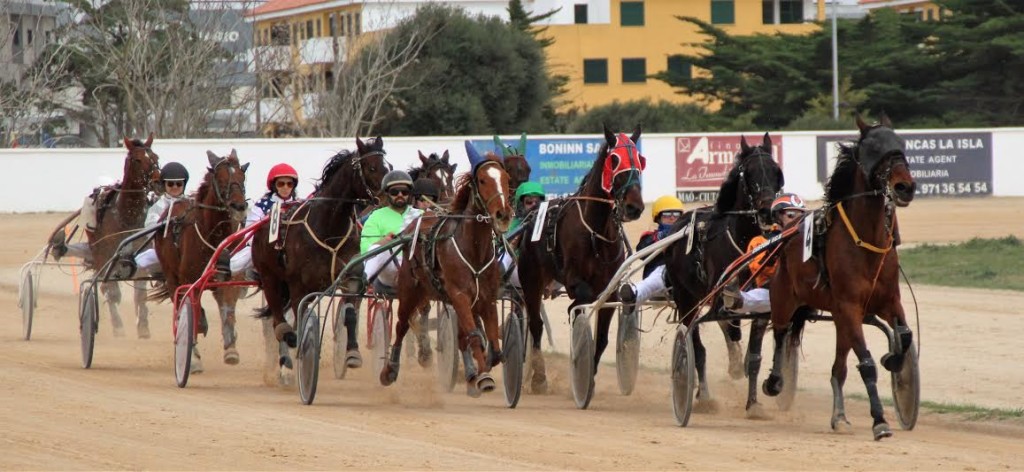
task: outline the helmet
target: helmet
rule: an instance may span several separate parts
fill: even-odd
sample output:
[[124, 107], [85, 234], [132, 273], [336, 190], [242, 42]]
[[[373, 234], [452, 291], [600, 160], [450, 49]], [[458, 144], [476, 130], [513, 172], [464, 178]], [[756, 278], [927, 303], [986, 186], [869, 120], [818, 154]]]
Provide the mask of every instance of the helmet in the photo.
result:
[[168, 162], [161, 170], [161, 181], [176, 181], [183, 180], [187, 184], [189, 178], [189, 174], [186, 168], [181, 164], [177, 162]]
[[527, 196], [539, 196], [542, 200], [545, 199], [546, 195], [541, 184], [530, 181], [521, 183], [515, 192], [514, 199], [517, 203]]
[[771, 214], [774, 216], [777, 212], [789, 209], [795, 209], [805, 211], [806, 207], [802, 199], [797, 194], [787, 193], [781, 195], [774, 200], [771, 207]]
[[406, 185], [411, 188], [413, 185], [413, 181], [410, 175], [404, 171], [398, 170], [392, 170], [383, 177], [381, 184], [381, 189], [386, 190], [395, 185]]
[[676, 197], [668, 195], [664, 196], [660, 197], [653, 203], [652, 216], [654, 222], [658, 222], [660, 214], [666, 211], [675, 211], [684, 212], [684, 206], [681, 200]]
[[412, 187], [412, 191], [411, 192], [414, 197], [427, 196], [431, 197], [435, 200], [437, 200], [440, 192], [436, 182], [430, 179], [424, 178], [420, 178], [415, 181]]
[[298, 175], [296, 170], [291, 166], [285, 163], [281, 163], [272, 167], [268, 174], [267, 183], [268, 190], [274, 191], [274, 182], [277, 178], [284, 177], [290, 177], [298, 181]]

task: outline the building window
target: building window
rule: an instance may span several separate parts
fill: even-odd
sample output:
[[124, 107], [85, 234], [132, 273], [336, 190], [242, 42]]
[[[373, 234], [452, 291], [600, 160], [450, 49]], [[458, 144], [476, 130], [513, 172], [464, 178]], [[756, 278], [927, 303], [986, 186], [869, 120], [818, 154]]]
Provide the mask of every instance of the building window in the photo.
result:
[[584, 59], [583, 67], [584, 69], [583, 80], [584, 78], [584, 84], [608, 84], [608, 66], [607, 59]]
[[352, 19], [352, 15], [348, 14], [346, 16], [347, 30], [346, 28], [347, 35], [352, 35], [354, 30], [353, 29]]
[[306, 23], [306, 39], [314, 37], [313, 35], [314, 31], [313, 26], [313, 21], [309, 19]]
[[934, 19], [934, 10], [929, 9], [928, 11], [927, 9], [927, 20], [929, 21], [933, 21]]
[[637, 1], [623, 1], [620, 5], [620, 22], [621, 26], [644, 26], [644, 3]]
[[33, 44], [33, 30], [27, 28], [26, 33], [26, 45], [29, 46]]
[[272, 45], [279, 46], [283, 46], [290, 43], [290, 30], [287, 24], [280, 23], [273, 25], [270, 29], [270, 41]]
[[781, 24], [794, 24], [803, 23], [804, 19], [803, 12], [803, 5], [801, 0], [779, 0], [779, 5], [780, 9], [779, 16]]
[[46, 43], [46, 44], [50, 44], [52, 40], [52, 32], [50, 31], [45, 31], [44, 35]]
[[354, 21], [355, 35], [360, 35], [361, 33], [361, 29], [360, 14], [361, 13], [357, 12], [354, 15]]
[[338, 36], [337, 35], [336, 14], [331, 14], [329, 17], [329, 35], [332, 37]]
[[667, 71], [673, 79], [684, 79], [688, 80], [692, 78], [692, 65], [686, 61], [684, 57], [679, 55], [668, 56], [667, 63]]
[[21, 33], [20, 28], [18, 28], [14, 30], [12, 41], [12, 46], [15, 47], [20, 47], [21, 45]]
[[646, 58], [624, 58], [622, 61], [622, 83], [646, 83]]
[[316, 22], [316, 37], [321, 37], [322, 35], [322, 28], [321, 30], [322, 23], [321, 19], [317, 19]]
[[588, 24], [588, 4], [574, 4], [574, 24]]
[[735, 9], [734, 0], [711, 0], [711, 24], [735, 24]]

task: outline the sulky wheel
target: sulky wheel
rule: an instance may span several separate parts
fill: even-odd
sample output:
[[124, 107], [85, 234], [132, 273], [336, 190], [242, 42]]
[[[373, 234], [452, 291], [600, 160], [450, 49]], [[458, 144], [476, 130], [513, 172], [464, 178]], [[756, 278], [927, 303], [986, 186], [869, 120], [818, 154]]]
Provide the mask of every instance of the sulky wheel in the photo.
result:
[[319, 317], [315, 310], [307, 309], [300, 323], [296, 353], [297, 367], [296, 371], [300, 397], [304, 405], [311, 405], [315, 397], [318, 379], [320, 358], [320, 328]]
[[630, 309], [628, 313], [624, 310], [620, 312], [618, 327], [616, 351], [616, 358], [617, 376], [620, 393], [624, 395], [630, 395], [634, 389], [636, 382], [639, 368], [640, 346], [639, 311]]
[[920, 399], [920, 382], [917, 351], [915, 346], [911, 344], [910, 348], [906, 351], [901, 368], [897, 371], [891, 373], [893, 398], [897, 417], [903, 430], [911, 430], [915, 427], [918, 415]]
[[523, 335], [523, 321], [521, 317], [521, 312], [515, 304], [513, 304], [513, 311], [506, 316], [502, 332], [502, 343], [504, 359], [502, 361], [502, 369], [506, 407], [512, 408], [516, 407], [521, 395], [525, 356], [525, 345]]
[[572, 321], [570, 345], [570, 371], [572, 392], [577, 408], [586, 409], [592, 399], [594, 391], [594, 361], [595, 345], [590, 324], [590, 317], [586, 315], [576, 315]]
[[388, 350], [391, 339], [390, 326], [390, 318], [391, 314], [387, 302], [379, 300], [371, 304], [370, 308], [372, 321], [370, 325], [372, 331], [370, 335], [371, 353], [372, 358], [371, 363], [372, 371], [376, 374], [380, 373], [388, 361]]
[[98, 287], [94, 280], [85, 284], [85, 288], [82, 292], [82, 296], [80, 310], [80, 327], [82, 366], [87, 369], [91, 367], [93, 357], [95, 342], [95, 338], [98, 328], [98, 317], [99, 313], [98, 296]]
[[683, 427], [687, 426], [692, 409], [696, 386], [696, 374], [692, 339], [685, 325], [680, 324], [675, 337], [672, 354], [671, 373], [672, 402], [674, 414], [678, 425]]
[[783, 385], [781, 393], [776, 398], [776, 404], [781, 411], [788, 411], [792, 406], [796, 393], [798, 381], [799, 365], [799, 353], [800, 341], [799, 336], [790, 331], [783, 338], [784, 346], [782, 354], [782, 373]]
[[19, 306], [22, 312], [23, 326], [23, 337], [25, 341], [30, 340], [31, 336], [33, 322], [34, 310], [36, 306], [35, 281], [31, 269], [25, 271], [23, 282], [20, 288], [19, 301]]
[[454, 309], [449, 305], [439, 303], [437, 311], [438, 316], [437, 337], [437, 370], [439, 385], [445, 392], [451, 392], [458, 380], [459, 360], [457, 339], [458, 335], [458, 328]]
[[175, 311], [174, 318], [174, 356], [175, 376], [177, 387], [184, 388], [187, 384], [191, 366], [191, 356], [195, 338], [195, 322], [197, 306], [191, 292], [187, 292], [178, 305]]
[[340, 303], [332, 318], [334, 339], [333, 350], [333, 371], [335, 379], [341, 379], [345, 378], [347, 371], [347, 352], [348, 348], [347, 339], [348, 333], [345, 324], [346, 311], [353, 305], [346, 303]]

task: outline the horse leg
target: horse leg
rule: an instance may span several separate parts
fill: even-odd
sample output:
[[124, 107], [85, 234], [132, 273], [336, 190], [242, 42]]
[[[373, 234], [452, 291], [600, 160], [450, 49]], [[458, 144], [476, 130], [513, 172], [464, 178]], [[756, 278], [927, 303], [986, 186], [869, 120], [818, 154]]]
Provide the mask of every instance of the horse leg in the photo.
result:
[[503, 357], [502, 352], [502, 348], [500, 345], [500, 330], [498, 326], [498, 318], [496, 305], [493, 303], [484, 303], [480, 309], [483, 321], [485, 334], [488, 340], [489, 350], [489, 358], [481, 372], [489, 372], [492, 368], [500, 363]]
[[459, 331], [459, 348], [462, 353], [468, 395], [475, 398], [486, 392], [493, 390], [494, 386], [493, 379], [484, 370], [486, 362], [483, 349], [484, 335], [477, 326], [470, 301], [465, 293], [458, 293], [451, 297], [451, 303], [457, 314]]
[[[358, 338], [358, 312], [361, 301], [361, 298], [356, 297], [351, 299], [344, 314], [343, 324], [346, 330], [346, 354], [345, 361], [348, 368], [360, 368], [362, 365], [362, 358], [359, 351]], [[338, 333], [335, 333], [337, 343], [337, 337]]]
[[272, 322], [275, 336], [278, 341], [283, 341], [291, 348], [297, 347], [297, 336], [291, 324], [289, 324], [285, 317], [285, 310], [290, 309], [294, 315], [296, 308], [293, 303], [286, 303], [288, 290], [285, 286], [278, 285], [277, 281], [271, 281], [263, 286], [270, 313], [272, 316]]
[[694, 350], [694, 357], [698, 381], [698, 391], [697, 395], [698, 405], [698, 410], [702, 412], [713, 412], [717, 409], [717, 405], [712, 398], [706, 374], [706, 349], [702, 342], [700, 335], [700, 328], [699, 324], [695, 323], [690, 327], [694, 330], [692, 338]]
[[101, 284], [101, 289], [106, 298], [111, 318], [114, 337], [124, 337], [123, 321], [119, 313], [118, 306], [121, 301], [121, 293], [118, 282], [105, 282]]
[[379, 380], [382, 386], [388, 386], [396, 381], [399, 373], [404, 338], [409, 330], [411, 316], [418, 316], [419, 305], [422, 300], [422, 292], [415, 290], [407, 290], [399, 295], [399, 305], [395, 327], [395, 334], [388, 361], [379, 374]]
[[147, 305], [146, 305], [147, 291], [144, 284], [137, 284], [134, 288], [134, 304], [137, 322], [137, 335], [139, 339], [149, 339], [151, 336], [148, 320], [149, 312]]
[[536, 280], [540, 277], [521, 278], [527, 321], [531, 342], [529, 358], [530, 362], [528, 375], [531, 380], [530, 392], [534, 394], [545, 394], [548, 390], [545, 363], [541, 347], [541, 342], [543, 338], [544, 321], [541, 315], [541, 284], [544, 280]]
[[[878, 371], [875, 363], [866, 345], [863, 332], [863, 325], [859, 320], [851, 320], [847, 317], [842, 324], [837, 324], [837, 339], [842, 332], [839, 327], [845, 328], [845, 334], [846, 341], [843, 354], [843, 373], [845, 377], [845, 362], [848, 351], [851, 347], [859, 361], [857, 367], [866, 388], [869, 399], [870, 411], [873, 421], [873, 433], [875, 441], [892, 436], [892, 432], [884, 417], [884, 412], [877, 388]], [[839, 385], [840, 391], [839, 396], [841, 400], [841, 391], [842, 383], [840, 380]], [[839, 350], [837, 347], [837, 363]], [[832, 387], [835, 391], [835, 382]]]
[[902, 367], [905, 355], [911, 347], [913, 340], [913, 334], [906, 320], [904, 311], [902, 305], [898, 300], [891, 307], [892, 314], [887, 317], [887, 321], [892, 330], [892, 337], [889, 352], [882, 356], [881, 362], [884, 368], [891, 372], [898, 372]]
[[419, 309], [416, 318], [418, 322], [413, 325], [415, 326], [416, 338], [418, 346], [418, 351], [417, 356], [418, 362], [422, 367], [426, 367], [430, 365], [432, 358], [432, 353], [431, 344], [427, 329], [429, 321], [430, 303], [425, 303]]
[[224, 352], [223, 357], [224, 363], [230, 365], [237, 365], [239, 362], [239, 354], [235, 346], [237, 339], [235, 308], [239, 294], [239, 289], [235, 287], [224, 287], [214, 290], [213, 294], [219, 309], [222, 325], [222, 336]]
[[762, 348], [763, 340], [768, 324], [768, 318], [762, 319], [755, 319], [751, 325], [750, 337], [748, 343], [747, 352], [745, 361], [746, 373], [748, 380], [748, 397], [746, 405], [746, 413], [748, 418], [765, 418], [765, 413], [762, 407], [757, 400], [757, 382], [762, 360], [761, 352]]
[[725, 338], [729, 360], [728, 373], [732, 379], [739, 379], [743, 377], [745, 371], [741, 345], [742, 333], [739, 323], [727, 320], [722, 320], [718, 322]]
[[[294, 377], [293, 370], [293, 363], [289, 354], [287, 343], [282, 340], [282, 334], [284, 330], [277, 330], [278, 325], [290, 328], [284, 318], [283, 312], [285, 307], [283, 297], [285, 288], [270, 272], [262, 274], [262, 286], [267, 306], [260, 310], [260, 316], [264, 318], [264, 333], [267, 340], [267, 365], [268, 369], [265, 373], [265, 380], [270, 383], [271, 372], [277, 369], [275, 384], [280, 385], [290, 385]], [[274, 342], [277, 342], [277, 353], [274, 352]], [[294, 331], [290, 332], [294, 337]]]

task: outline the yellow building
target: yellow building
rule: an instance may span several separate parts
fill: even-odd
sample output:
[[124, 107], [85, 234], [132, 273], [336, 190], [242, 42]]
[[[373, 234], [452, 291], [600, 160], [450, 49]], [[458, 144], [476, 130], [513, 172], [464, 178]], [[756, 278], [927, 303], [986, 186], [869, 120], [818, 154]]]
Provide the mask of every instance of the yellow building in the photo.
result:
[[930, 1], [912, 0], [860, 0], [860, 6], [869, 11], [884, 8], [889, 8], [904, 14], [916, 15], [918, 19], [924, 21], [936, 21], [940, 19], [942, 14], [942, 9]]

